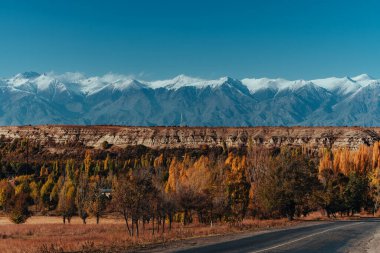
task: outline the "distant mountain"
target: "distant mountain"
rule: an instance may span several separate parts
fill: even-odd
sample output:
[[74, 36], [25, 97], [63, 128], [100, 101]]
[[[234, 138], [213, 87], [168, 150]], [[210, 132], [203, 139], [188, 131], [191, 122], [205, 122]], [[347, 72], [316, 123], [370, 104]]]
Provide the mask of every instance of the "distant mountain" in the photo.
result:
[[108, 124], [150, 126], [161, 125], [218, 126], [252, 126], [265, 125], [269, 126], [296, 125], [314, 126], [331, 125], [340, 126], [345, 125], [380, 126], [380, 81], [365, 74], [354, 77], [330, 78], [311, 80], [299, 80], [291, 81], [283, 79], [237, 79], [226, 77], [215, 80], [207, 80], [181, 75], [169, 80], [146, 82], [121, 75], [109, 74], [98, 77], [87, 77], [78, 73], [68, 73], [60, 75], [51, 73], [43, 74], [32, 72], [26, 72], [7, 78], [0, 79], [0, 125], [53, 124]]

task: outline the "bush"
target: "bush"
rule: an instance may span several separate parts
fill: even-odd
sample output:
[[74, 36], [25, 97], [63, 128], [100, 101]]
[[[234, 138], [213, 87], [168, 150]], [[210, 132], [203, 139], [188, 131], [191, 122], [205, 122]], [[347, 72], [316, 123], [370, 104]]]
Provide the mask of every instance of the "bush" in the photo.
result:
[[64, 251], [62, 247], [52, 244], [49, 245], [51, 246], [44, 244], [37, 250], [37, 252], [42, 253], [63, 253]]
[[108, 149], [110, 146], [110, 144], [106, 141], [105, 140], [102, 144], [102, 148], [104, 149]]
[[17, 194], [12, 201], [12, 203], [11, 207], [9, 211], [9, 217], [12, 222], [16, 224], [20, 224], [25, 223], [28, 218], [30, 217], [30, 213], [28, 209], [28, 195], [22, 192], [18, 194]]

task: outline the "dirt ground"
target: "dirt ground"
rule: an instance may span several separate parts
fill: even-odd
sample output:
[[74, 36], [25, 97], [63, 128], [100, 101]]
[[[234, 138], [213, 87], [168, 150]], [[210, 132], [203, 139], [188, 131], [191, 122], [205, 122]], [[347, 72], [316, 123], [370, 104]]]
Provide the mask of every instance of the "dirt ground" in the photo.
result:
[[177, 223], [173, 224], [173, 229], [169, 232], [167, 226], [164, 233], [155, 231], [155, 235], [152, 235], [152, 229], [147, 225], [138, 238], [133, 238], [128, 235], [125, 223], [121, 219], [113, 217], [109, 217], [101, 219], [99, 224], [95, 224], [95, 220], [90, 218], [85, 226], [77, 216], [73, 218], [71, 224], [63, 225], [61, 217], [34, 216], [27, 220], [25, 224], [16, 225], [11, 223], [7, 217], [0, 217], [0, 252], [4, 253], [13, 252], [29, 252], [33, 253], [40, 252], [45, 253], [50, 252], [54, 253], [63, 252], [109, 252], [142, 251], [146, 250], [159, 252], [173, 248], [177, 248], [185, 245], [197, 243], [202, 243], [203, 238], [207, 238], [210, 240], [219, 240], [225, 236], [242, 236], [246, 233], [249, 233], [297, 225], [304, 222], [300, 221], [289, 222], [284, 219], [259, 221], [261, 220], [246, 220], [239, 226], [231, 226], [227, 224], [214, 224], [213, 226], [200, 224], [192, 224], [187, 226]]

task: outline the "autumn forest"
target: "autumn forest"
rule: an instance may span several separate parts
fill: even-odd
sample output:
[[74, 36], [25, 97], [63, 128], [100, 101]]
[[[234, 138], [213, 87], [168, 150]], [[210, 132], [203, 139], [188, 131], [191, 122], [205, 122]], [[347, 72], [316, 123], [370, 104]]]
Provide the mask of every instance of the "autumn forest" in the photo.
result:
[[173, 222], [180, 223], [185, 226], [194, 222], [205, 224], [227, 223], [238, 227], [244, 218], [267, 219], [286, 218], [290, 220], [299, 217], [303, 217], [314, 211], [321, 211], [326, 217], [349, 216], [362, 212], [375, 215], [379, 205], [380, 175], [380, 142], [371, 146], [363, 145], [356, 150], [322, 148], [318, 150], [302, 147], [293, 147], [269, 149], [250, 144], [237, 148], [200, 146], [196, 149], [152, 149], [142, 146], [113, 149], [105, 142], [101, 149], [83, 149], [75, 155], [50, 155], [43, 152], [39, 143], [21, 139], [8, 140], [3, 137], [0, 141], [0, 206], [5, 214], [15, 223], [23, 223], [32, 215], [54, 215], [62, 217], [62, 223], [70, 223], [72, 216], [78, 216], [85, 225], [88, 217], [95, 217], [98, 224], [104, 215], [112, 213], [122, 217], [125, 222], [127, 234], [138, 237], [147, 224], [150, 224], [150, 233], [170, 231]]

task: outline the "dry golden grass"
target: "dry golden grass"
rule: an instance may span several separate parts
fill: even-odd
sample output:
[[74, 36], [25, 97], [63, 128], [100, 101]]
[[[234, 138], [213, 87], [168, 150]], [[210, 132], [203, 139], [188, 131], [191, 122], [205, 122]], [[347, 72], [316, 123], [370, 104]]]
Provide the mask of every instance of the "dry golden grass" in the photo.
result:
[[141, 225], [140, 238], [131, 238], [128, 234], [125, 225], [122, 220], [110, 217], [101, 219], [101, 225], [94, 224], [94, 219], [89, 219], [87, 225], [81, 224], [81, 220], [73, 217], [72, 224], [63, 225], [60, 217], [45, 217], [37, 216], [29, 219], [26, 224], [17, 225], [11, 224], [6, 217], [0, 217], [0, 252], [77, 252], [119, 252], [138, 247], [188, 238], [241, 232], [242, 231], [252, 231], [276, 227], [277, 228], [286, 226], [300, 222], [296, 221], [290, 223], [284, 219], [278, 220], [245, 220], [240, 226], [231, 226], [227, 224], [216, 224], [212, 226], [199, 224], [193, 224], [184, 227], [181, 224], [175, 223], [172, 230], [168, 232], [168, 226], [165, 232], [153, 235], [151, 228], [147, 226], [143, 233]]
[[334, 216], [327, 217], [325, 213], [320, 211], [311, 212], [308, 216], [300, 218], [300, 220], [307, 221], [325, 221], [344, 220], [355, 220], [363, 218], [375, 218], [380, 217], [380, 212], [379, 212], [374, 215], [364, 211], [360, 213], [352, 215], [350, 215], [342, 214], [344, 215], [336, 214], [334, 218]]

